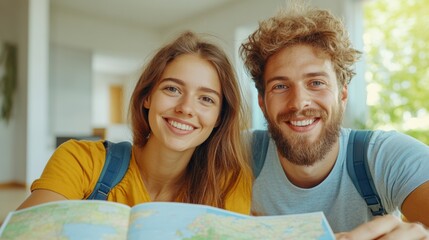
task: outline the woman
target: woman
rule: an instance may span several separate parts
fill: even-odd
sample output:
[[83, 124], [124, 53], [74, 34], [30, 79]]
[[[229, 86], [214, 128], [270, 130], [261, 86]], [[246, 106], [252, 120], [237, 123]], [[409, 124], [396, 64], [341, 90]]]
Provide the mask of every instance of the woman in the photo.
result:
[[[252, 176], [248, 161], [249, 157], [247, 149], [240, 132], [245, 126], [246, 120], [242, 106], [239, 87], [234, 71], [225, 53], [218, 47], [199, 38], [191, 32], [185, 32], [172, 42], [159, 50], [145, 68], [132, 94], [130, 109], [133, 138], [133, 145], [130, 166], [122, 181], [111, 190], [107, 200], [123, 203], [132, 206], [140, 203], [154, 201], [168, 201], [203, 204], [241, 213], [250, 214], [251, 186]], [[102, 142], [77, 141], [71, 140], [60, 146], [50, 159], [41, 177], [32, 184], [32, 193], [19, 208], [23, 208], [51, 201], [70, 199], [85, 199], [90, 195], [97, 181], [104, 163], [105, 150]]]

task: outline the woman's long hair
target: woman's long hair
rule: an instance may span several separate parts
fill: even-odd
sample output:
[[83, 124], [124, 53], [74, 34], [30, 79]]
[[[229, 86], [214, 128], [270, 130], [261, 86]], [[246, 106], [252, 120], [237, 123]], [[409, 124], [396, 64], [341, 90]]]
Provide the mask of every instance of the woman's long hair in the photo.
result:
[[214, 128], [207, 140], [197, 147], [191, 158], [187, 168], [184, 181], [177, 193], [177, 201], [184, 202], [210, 205], [216, 207], [225, 208], [226, 197], [233, 191], [239, 181], [245, 184], [245, 189], [250, 192], [246, 193], [250, 197], [252, 175], [249, 165], [250, 158], [248, 144], [243, 138], [242, 130], [247, 128], [248, 120], [245, 116], [246, 111], [236, 74], [226, 54], [217, 46], [198, 37], [193, 32], [185, 32], [172, 42], [160, 49], [146, 66], [132, 94], [130, 106], [130, 113], [134, 144], [142, 148], [147, 142], [147, 137], [151, 131], [148, 119], [148, 110], [143, 105], [145, 99], [150, 95], [153, 88], [157, 85], [166, 66], [177, 57], [184, 54], [196, 54], [211, 63], [216, 70], [220, 81], [223, 98], [218, 126]]

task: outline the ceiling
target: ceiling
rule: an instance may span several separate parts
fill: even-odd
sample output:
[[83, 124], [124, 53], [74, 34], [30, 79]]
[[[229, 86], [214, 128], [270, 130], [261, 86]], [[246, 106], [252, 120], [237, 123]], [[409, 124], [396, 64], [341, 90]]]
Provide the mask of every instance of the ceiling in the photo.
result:
[[[78, 14], [85, 15], [101, 19], [107, 19], [129, 25], [135, 25], [142, 26], [152, 31], [159, 32], [175, 26], [190, 19], [203, 16], [211, 12], [228, 6], [228, 5], [243, 0], [50, 0], [52, 9], [59, 9]], [[115, 56], [108, 56], [95, 53], [93, 57], [93, 67], [95, 71], [118, 74], [127, 74], [139, 68], [141, 64], [140, 59], [131, 59], [119, 58]]]
[[64, 9], [82, 14], [109, 19], [130, 24], [137, 24], [155, 30], [161, 30], [170, 27], [194, 17], [203, 15], [207, 13], [223, 7], [239, 0], [51, 0], [52, 7]]

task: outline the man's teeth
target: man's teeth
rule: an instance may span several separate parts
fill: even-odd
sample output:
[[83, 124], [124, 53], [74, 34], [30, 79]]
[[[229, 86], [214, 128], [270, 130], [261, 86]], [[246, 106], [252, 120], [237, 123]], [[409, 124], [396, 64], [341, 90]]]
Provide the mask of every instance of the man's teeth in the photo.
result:
[[292, 125], [301, 127], [310, 125], [311, 124], [316, 120], [312, 119], [308, 119], [310, 120], [294, 121], [290, 121]]
[[184, 130], [188, 131], [193, 130], [193, 127], [188, 125], [184, 124], [174, 121], [169, 121], [169, 124], [176, 128], [181, 129], [179, 130]]

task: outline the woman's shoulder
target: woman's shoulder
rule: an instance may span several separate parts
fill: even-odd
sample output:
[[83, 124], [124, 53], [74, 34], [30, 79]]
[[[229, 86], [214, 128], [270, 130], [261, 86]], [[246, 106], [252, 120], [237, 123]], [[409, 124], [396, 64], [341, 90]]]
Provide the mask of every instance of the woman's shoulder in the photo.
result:
[[91, 155], [96, 154], [96, 155], [105, 153], [105, 148], [102, 140], [96, 141], [80, 140], [70, 139], [62, 144], [56, 149], [56, 153], [60, 152], [61, 153], [66, 152], [71, 153], [75, 155], [81, 155], [79, 154], [85, 155], [89, 154]]
[[90, 193], [95, 185], [96, 181], [104, 163], [105, 153], [103, 141], [68, 140], [59, 146], [55, 151], [49, 160], [40, 178], [33, 183], [32, 189], [47, 189], [61, 194], [69, 199], [82, 199], [88, 192]]
[[53, 154], [49, 162], [53, 162], [57, 164], [68, 165], [72, 165], [76, 168], [90, 169], [94, 170], [99, 168], [103, 166], [106, 154], [106, 151], [102, 140], [98, 141], [78, 140], [72, 139], [65, 142], [58, 147]]

